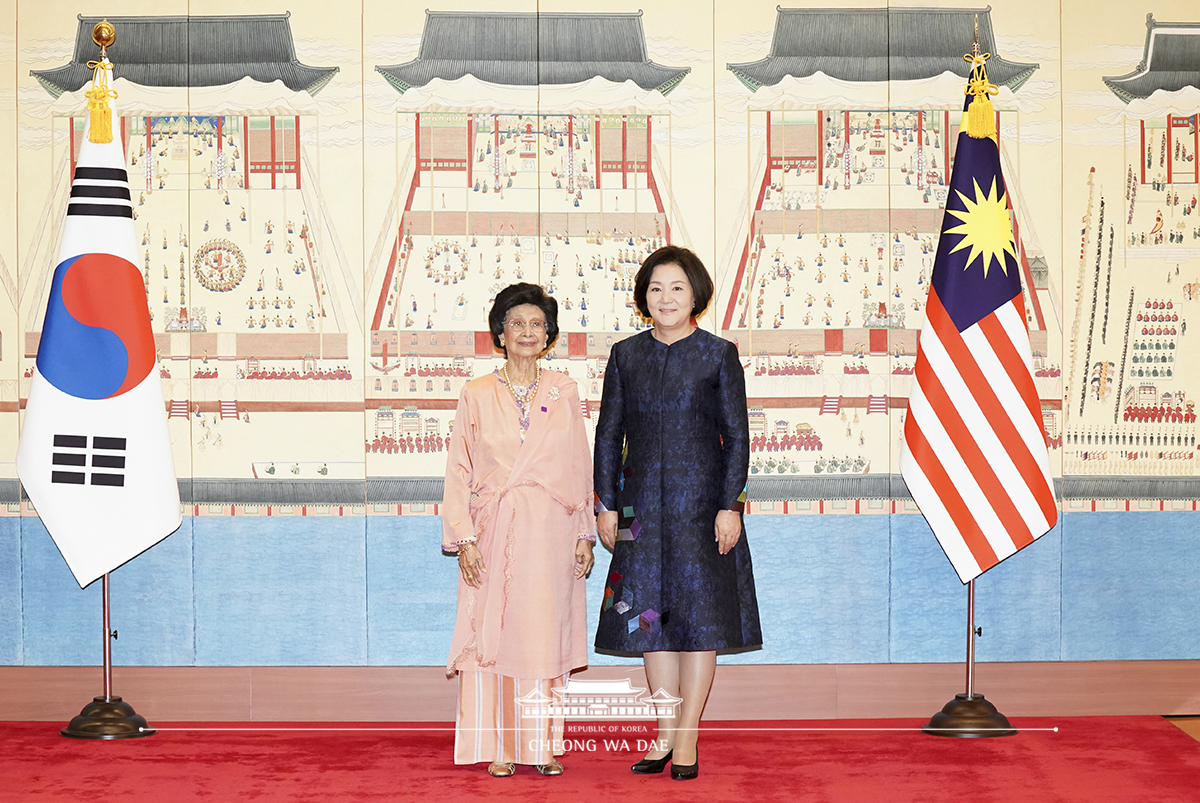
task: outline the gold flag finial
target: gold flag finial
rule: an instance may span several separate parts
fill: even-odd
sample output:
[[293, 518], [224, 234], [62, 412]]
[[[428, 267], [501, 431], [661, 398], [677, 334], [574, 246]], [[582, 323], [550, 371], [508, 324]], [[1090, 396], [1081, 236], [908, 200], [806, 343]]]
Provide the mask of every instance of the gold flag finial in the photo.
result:
[[110, 46], [115, 42], [115, 27], [106, 19], [104, 19], [94, 26], [92, 34], [93, 41], [101, 48], [101, 58], [105, 56], [105, 49]]
[[94, 70], [91, 88], [85, 92], [90, 116], [89, 141], [95, 143], [112, 143], [112, 111], [108, 100], [118, 97], [116, 91], [109, 88], [109, 74], [113, 68], [107, 57], [106, 49], [115, 42], [115, 28], [106, 18], [94, 26], [92, 34], [93, 41], [100, 47], [100, 58], [96, 61], [88, 61], [88, 67]]
[[974, 38], [972, 52], [963, 57], [971, 66], [967, 84], [964, 91], [966, 95], [973, 95], [973, 100], [968, 104], [962, 127], [965, 133], [974, 138], [995, 138], [997, 134], [994, 107], [990, 99], [991, 95], [998, 94], [999, 88], [988, 81], [985, 66], [992, 54], [981, 52], [978, 28], [978, 14], [974, 22]]

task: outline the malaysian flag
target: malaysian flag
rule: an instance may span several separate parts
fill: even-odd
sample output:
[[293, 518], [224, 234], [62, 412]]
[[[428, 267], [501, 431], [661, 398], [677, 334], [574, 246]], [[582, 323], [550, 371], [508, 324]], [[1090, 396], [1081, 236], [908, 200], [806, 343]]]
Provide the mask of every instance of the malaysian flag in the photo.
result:
[[166, 537], [181, 524], [180, 503], [155, 352], [142, 274], [135, 265], [138, 257], [131, 199], [119, 128], [106, 79], [112, 65], [102, 57], [89, 96], [90, 113], [72, 183], [57, 265], [53, 275], [17, 453], [17, 470], [27, 493], [79, 584], [83, 587]]
[[1058, 516], [1039, 401], [1031, 369], [1031, 351], [1008, 198], [1001, 170], [995, 117], [982, 56], [975, 55], [926, 308], [926, 317], [920, 336], [901, 454], [901, 471], [911, 493], [964, 584], [1027, 545], [1052, 528]]

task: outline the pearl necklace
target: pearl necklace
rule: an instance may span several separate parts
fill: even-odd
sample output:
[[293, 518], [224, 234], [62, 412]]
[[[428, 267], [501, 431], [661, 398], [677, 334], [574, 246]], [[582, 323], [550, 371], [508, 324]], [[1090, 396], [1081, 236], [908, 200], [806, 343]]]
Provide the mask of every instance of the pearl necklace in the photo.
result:
[[540, 382], [540, 363], [535, 363], [535, 378], [530, 386], [518, 388], [511, 380], [507, 373], [507, 361], [501, 370], [503, 380], [508, 387], [518, 406], [520, 415], [519, 422], [521, 429], [521, 438], [523, 439], [530, 425], [530, 411], [533, 400], [536, 396]]

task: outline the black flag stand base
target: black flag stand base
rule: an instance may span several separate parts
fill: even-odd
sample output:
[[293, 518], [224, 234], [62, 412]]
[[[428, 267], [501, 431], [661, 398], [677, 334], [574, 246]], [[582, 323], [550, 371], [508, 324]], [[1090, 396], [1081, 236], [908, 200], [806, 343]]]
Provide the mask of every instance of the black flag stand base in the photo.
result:
[[148, 725], [147, 720], [135, 712], [133, 708], [120, 697], [112, 695], [112, 671], [111, 640], [117, 638], [117, 632], [110, 629], [109, 603], [109, 576], [106, 572], [102, 579], [102, 593], [104, 644], [103, 654], [104, 668], [104, 696], [96, 697], [60, 731], [60, 736], [87, 740], [113, 740], [143, 737], [156, 734], [156, 730]]
[[1012, 727], [1006, 717], [997, 710], [995, 706], [981, 695], [957, 694], [955, 699], [949, 702], [922, 727], [923, 732], [932, 735], [973, 738], [1016, 735], [1018, 731]]
[[922, 728], [923, 732], [930, 735], [965, 738], [977, 738], [1016, 735], [1018, 732], [990, 701], [985, 700], [983, 695], [973, 693], [975, 661], [974, 637], [980, 632], [974, 627], [974, 579], [968, 582], [967, 688], [965, 694], [958, 694], [937, 713]]
[[143, 737], [153, 735], [156, 731], [148, 725], [147, 720], [136, 713], [132, 707], [119, 697], [96, 697], [59, 732], [61, 736], [78, 739], [111, 740]]

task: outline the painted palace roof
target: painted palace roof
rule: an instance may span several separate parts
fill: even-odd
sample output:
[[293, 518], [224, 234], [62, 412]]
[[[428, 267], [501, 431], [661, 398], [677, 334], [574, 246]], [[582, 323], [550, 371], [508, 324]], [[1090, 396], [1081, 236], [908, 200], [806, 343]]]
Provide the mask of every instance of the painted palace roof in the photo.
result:
[[[316, 95], [332, 78], [338, 67], [319, 68], [301, 64], [296, 57], [288, 13], [273, 15], [217, 16], [148, 16], [108, 17], [116, 29], [116, 41], [107, 51], [114, 65], [113, 77], [152, 87], [202, 87], [226, 85], [247, 77], [265, 83], [281, 80], [289, 89]], [[103, 18], [80, 16], [73, 57], [67, 65], [53, 69], [30, 72], [53, 97], [78, 90], [93, 77], [86, 63], [98, 57], [98, 48], [92, 40], [92, 28]]]
[[468, 74], [490, 83], [519, 86], [578, 83], [598, 76], [618, 83], [630, 80], [643, 89], [669, 93], [690, 72], [690, 68], [670, 68], [648, 60], [640, 10], [636, 13], [558, 13], [428, 12], [417, 59], [402, 64], [375, 67], [401, 94], [411, 88], [423, 86], [435, 78], [454, 81]]
[[1143, 58], [1134, 70], [1122, 76], [1107, 76], [1102, 79], [1114, 94], [1124, 102], [1149, 97], [1155, 90], [1176, 91], [1189, 86], [1200, 87], [1200, 23], [1164, 23], [1155, 21], [1152, 14], [1147, 14], [1147, 30]]
[[1007, 61], [997, 56], [989, 6], [982, 8], [893, 8], [799, 9], [779, 8], [769, 56], [758, 61], [726, 65], [752, 91], [777, 84], [787, 75], [802, 79], [819, 72], [840, 80], [863, 82], [926, 79], [948, 71], [967, 78], [970, 65], [962, 57], [973, 49], [975, 15], [979, 21], [980, 51], [993, 54], [986, 64], [990, 81], [1016, 91], [1040, 65]]

